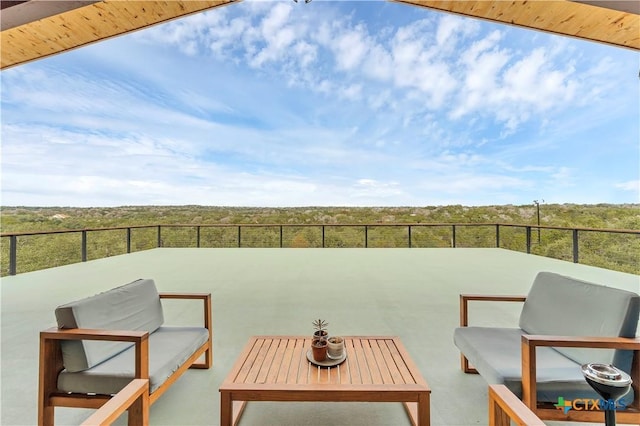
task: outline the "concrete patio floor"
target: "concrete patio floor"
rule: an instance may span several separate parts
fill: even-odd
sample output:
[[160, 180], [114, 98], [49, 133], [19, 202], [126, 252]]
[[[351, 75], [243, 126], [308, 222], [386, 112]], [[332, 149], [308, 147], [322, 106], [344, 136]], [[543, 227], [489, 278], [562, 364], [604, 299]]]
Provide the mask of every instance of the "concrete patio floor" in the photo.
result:
[[[431, 425], [487, 425], [487, 384], [480, 376], [463, 374], [459, 368], [459, 354], [451, 338], [459, 320], [458, 293], [526, 294], [538, 271], [551, 271], [610, 286], [640, 292], [640, 276], [628, 274], [499, 249], [176, 249], [162, 248], [7, 277], [1, 280], [1, 425], [31, 425], [37, 422], [38, 332], [55, 325], [54, 310], [57, 305], [97, 293], [142, 277], [154, 278], [160, 291], [212, 292], [213, 301], [214, 337], [214, 367], [210, 370], [190, 370], [175, 383], [168, 392], [151, 407], [150, 425], [219, 425], [219, 386], [250, 336], [266, 334], [311, 334], [313, 319], [322, 318], [330, 323], [330, 333], [347, 335], [398, 335], [431, 387]], [[408, 420], [400, 403], [249, 403], [240, 425], [409, 425]], [[470, 322], [477, 325], [517, 326], [520, 304], [472, 304]], [[197, 302], [165, 301], [165, 323], [178, 325], [200, 323], [201, 309]], [[56, 424], [79, 424], [90, 414], [90, 410], [58, 408], [56, 412]], [[117, 424], [127, 424], [124, 415]]]

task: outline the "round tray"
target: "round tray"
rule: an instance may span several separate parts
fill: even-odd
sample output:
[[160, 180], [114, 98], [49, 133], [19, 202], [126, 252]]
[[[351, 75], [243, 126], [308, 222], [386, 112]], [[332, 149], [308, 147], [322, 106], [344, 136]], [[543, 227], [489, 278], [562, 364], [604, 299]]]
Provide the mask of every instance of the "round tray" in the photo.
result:
[[313, 364], [317, 366], [324, 367], [330, 367], [335, 366], [340, 364], [346, 360], [346, 351], [344, 351], [341, 357], [337, 359], [332, 359], [327, 357], [324, 361], [317, 361], [313, 359], [312, 349], [307, 350], [307, 359]]

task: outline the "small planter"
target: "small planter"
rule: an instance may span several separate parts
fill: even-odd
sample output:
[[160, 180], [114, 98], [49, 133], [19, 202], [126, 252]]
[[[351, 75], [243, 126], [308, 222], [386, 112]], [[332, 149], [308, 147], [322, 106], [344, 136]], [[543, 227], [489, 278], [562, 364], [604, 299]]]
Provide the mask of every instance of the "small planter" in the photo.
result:
[[313, 358], [316, 362], [320, 362], [324, 361], [327, 357], [328, 343], [328, 333], [326, 329], [328, 323], [322, 319], [318, 319], [312, 322], [316, 330], [313, 335], [312, 342], [312, 354]]
[[327, 340], [328, 338], [328, 332], [325, 330], [316, 330], [313, 335], [313, 339], [322, 339]]
[[327, 359], [328, 342], [326, 339], [322, 338], [317, 339], [315, 337], [312, 342], [312, 352], [314, 360], [318, 362], [321, 362]]
[[329, 358], [334, 360], [342, 358], [344, 351], [344, 339], [341, 337], [335, 336], [328, 339], [328, 350], [327, 354]]

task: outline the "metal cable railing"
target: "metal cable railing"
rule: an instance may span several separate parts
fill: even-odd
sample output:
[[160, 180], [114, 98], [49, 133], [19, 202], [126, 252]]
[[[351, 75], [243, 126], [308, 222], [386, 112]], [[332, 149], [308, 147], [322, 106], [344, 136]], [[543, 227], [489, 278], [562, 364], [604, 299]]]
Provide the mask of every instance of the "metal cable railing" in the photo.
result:
[[0, 234], [0, 263], [2, 276], [139, 251], [158, 247], [197, 248], [201, 247], [218, 248], [244, 247], [301, 248], [442, 248], [470, 247], [474, 248], [497, 247], [632, 273], [640, 273], [640, 230], [556, 227], [519, 224], [483, 223], [376, 223], [369, 224], [166, 224], [68, 230], [7, 233]]

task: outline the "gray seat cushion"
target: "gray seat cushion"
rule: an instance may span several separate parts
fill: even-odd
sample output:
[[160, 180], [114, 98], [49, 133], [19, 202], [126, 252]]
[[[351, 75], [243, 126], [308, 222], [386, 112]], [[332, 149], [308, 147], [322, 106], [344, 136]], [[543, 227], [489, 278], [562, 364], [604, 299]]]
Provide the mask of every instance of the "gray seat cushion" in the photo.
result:
[[[141, 279], [133, 282], [90, 297], [60, 306], [55, 311], [58, 327], [66, 329], [75, 328], [103, 329], [112, 330], [132, 330], [153, 332], [164, 323], [163, 312], [159, 296], [154, 281], [150, 279]], [[82, 371], [99, 364], [105, 360], [131, 347], [131, 343], [122, 342], [88, 341], [61, 341], [64, 367], [69, 371]]]
[[[521, 338], [523, 331], [517, 328], [471, 327], [461, 327], [454, 330], [454, 343], [489, 384], [504, 384], [515, 394], [521, 397], [522, 393]], [[552, 348], [546, 347], [539, 347], [536, 352], [537, 370], [537, 397], [539, 401], [557, 402], [559, 396], [567, 399], [586, 398], [595, 399], [599, 397], [586, 382], [581, 372], [580, 364], [573, 361]], [[631, 391], [624, 399], [628, 405], [633, 399], [633, 395]]]
[[[166, 327], [162, 326], [149, 336], [149, 359], [150, 393], [154, 392], [174, 372], [201, 346], [209, 339], [209, 333], [206, 328], [198, 327]], [[135, 347], [130, 348], [107, 360], [87, 370], [76, 372], [63, 370], [58, 377], [58, 389], [65, 392], [103, 394], [108, 395], [115, 394], [128, 384], [135, 375]]]
[[[549, 272], [540, 272], [535, 279], [523, 307], [519, 324], [520, 328], [529, 334], [550, 335], [583, 336], [635, 337], [640, 309], [640, 295], [631, 292], [595, 284]], [[559, 348], [556, 350], [579, 364], [592, 362], [611, 363], [629, 373], [633, 355], [631, 351], [621, 351], [581, 348]]]

